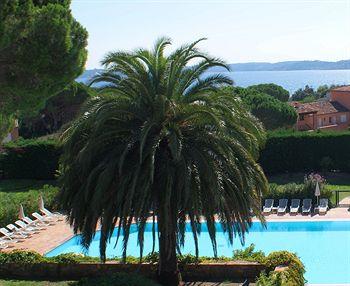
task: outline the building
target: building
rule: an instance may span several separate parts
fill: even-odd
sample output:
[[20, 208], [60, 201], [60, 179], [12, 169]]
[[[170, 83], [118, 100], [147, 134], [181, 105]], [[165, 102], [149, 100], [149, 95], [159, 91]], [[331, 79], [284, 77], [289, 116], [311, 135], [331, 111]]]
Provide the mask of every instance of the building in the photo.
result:
[[329, 94], [329, 98], [309, 103], [291, 102], [290, 103], [296, 110], [298, 114], [296, 129], [301, 131], [322, 130], [341, 130], [348, 129], [350, 125], [350, 85], [332, 89]]

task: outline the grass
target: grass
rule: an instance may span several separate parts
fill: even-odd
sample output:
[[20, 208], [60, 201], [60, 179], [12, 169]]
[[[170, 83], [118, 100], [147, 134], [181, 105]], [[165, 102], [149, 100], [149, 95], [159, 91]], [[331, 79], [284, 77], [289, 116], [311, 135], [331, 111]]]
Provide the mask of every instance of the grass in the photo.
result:
[[33, 281], [15, 280], [0, 280], [0, 286], [66, 286], [70, 285], [70, 281], [57, 281], [53, 282], [49, 281]]
[[57, 183], [54, 180], [52, 181], [29, 180], [22, 180], [18, 179], [16, 180], [0, 180], [0, 192], [24, 192], [28, 191], [32, 189], [38, 189], [42, 188], [45, 184], [54, 185]]
[[[344, 190], [349, 192], [339, 193], [340, 200], [346, 197], [350, 196], [350, 177], [350, 173], [336, 173], [326, 172], [324, 173], [320, 173], [326, 180], [327, 184], [326, 185], [327, 188], [333, 191], [340, 191]], [[288, 174], [275, 175], [271, 176], [268, 179], [270, 183], [274, 183], [280, 185], [284, 185], [290, 183], [294, 183], [301, 184], [303, 183], [305, 174], [303, 173], [292, 173]], [[335, 203], [335, 194], [333, 200]]]

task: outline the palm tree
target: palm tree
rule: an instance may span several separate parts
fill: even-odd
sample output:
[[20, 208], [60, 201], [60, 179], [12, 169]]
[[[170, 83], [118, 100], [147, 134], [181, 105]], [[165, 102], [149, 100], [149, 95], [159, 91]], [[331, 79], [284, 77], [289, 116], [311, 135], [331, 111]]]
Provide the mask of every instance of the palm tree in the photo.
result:
[[216, 221], [220, 221], [231, 242], [237, 233], [242, 239], [251, 224], [251, 210], [260, 216], [260, 196], [267, 186], [266, 178], [256, 161], [260, 145], [264, 140], [264, 132], [259, 122], [243, 109], [240, 100], [222, 91], [222, 87], [232, 84], [231, 79], [219, 74], [203, 74], [213, 67], [227, 67], [222, 61], [199, 51], [196, 47], [199, 41], [183, 46], [166, 56], [163, 51], [172, 42], [167, 38], [160, 38], [152, 50], [140, 49], [133, 52], [110, 52], [102, 62], [107, 71], [94, 78], [93, 83], [101, 82], [105, 83], [99, 95], [87, 103], [80, 118], [63, 134], [64, 152], [62, 159], [61, 180], [63, 188], [60, 197], [62, 208], [67, 211], [70, 222], [76, 232], [81, 232], [83, 246], [88, 248], [99, 224], [101, 228], [100, 249], [101, 260], [105, 260], [106, 245], [111, 237], [115, 227], [123, 230], [123, 258], [126, 254], [130, 226], [135, 222], [138, 227], [138, 241], [142, 260], [145, 225], [147, 220], [153, 221], [153, 243], [159, 238], [159, 250], [158, 279], [164, 285], [178, 285], [181, 278], [178, 270], [176, 253], [185, 242], [185, 224], [189, 222], [193, 235], [198, 257], [198, 236], [201, 230], [201, 220], [206, 222], [215, 256], [216, 252]]

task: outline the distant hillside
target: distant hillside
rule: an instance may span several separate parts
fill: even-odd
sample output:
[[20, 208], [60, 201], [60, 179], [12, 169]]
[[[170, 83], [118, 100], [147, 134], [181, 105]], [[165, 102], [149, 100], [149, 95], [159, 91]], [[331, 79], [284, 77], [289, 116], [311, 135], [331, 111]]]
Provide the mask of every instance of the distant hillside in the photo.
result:
[[[240, 63], [229, 64], [230, 69], [233, 71], [281, 71], [304, 70], [345, 70], [350, 69], [350, 60], [342, 60], [334, 62], [318, 61], [288, 61], [273, 63], [262, 62]], [[80, 77], [76, 78], [78, 82], [88, 83], [89, 81], [95, 74], [104, 71], [101, 69], [94, 69], [90, 70], [86, 70]], [[220, 72], [225, 70], [220, 68], [213, 68], [209, 71], [216, 72]]]
[[258, 62], [246, 63], [238, 63], [229, 65], [232, 71], [280, 71], [303, 70], [335, 70], [350, 69], [350, 60], [343, 60], [335, 62], [317, 61], [289, 61], [273, 63]]

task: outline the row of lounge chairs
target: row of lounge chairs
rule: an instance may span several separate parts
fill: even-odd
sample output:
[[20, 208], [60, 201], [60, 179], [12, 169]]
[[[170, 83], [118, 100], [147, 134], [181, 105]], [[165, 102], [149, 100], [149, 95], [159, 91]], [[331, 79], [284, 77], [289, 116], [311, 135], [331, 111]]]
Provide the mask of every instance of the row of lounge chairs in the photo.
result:
[[[292, 199], [290, 205], [289, 204], [290, 213], [291, 215], [295, 215], [299, 213], [300, 209], [302, 214], [307, 215], [311, 213], [313, 205], [312, 204], [312, 199], [303, 199], [302, 201], [302, 205], [300, 205], [301, 200], [299, 199]], [[274, 204], [275, 200], [273, 199], [266, 199], [263, 208], [263, 214], [266, 215], [271, 214], [274, 210], [277, 211], [277, 214], [282, 215], [286, 213], [287, 212], [288, 204], [288, 199], [279, 199], [278, 202], [278, 206], [274, 208]], [[315, 212], [317, 210], [320, 215], [322, 215], [326, 214], [329, 208], [328, 205], [328, 199], [320, 199], [320, 202], [318, 206], [314, 208]]]
[[9, 224], [5, 227], [1, 227], [0, 230], [1, 237], [0, 238], [0, 250], [10, 247], [14, 244], [18, 242], [22, 242], [26, 239], [31, 238], [35, 234], [40, 233], [40, 231], [45, 230], [49, 226], [55, 225], [59, 221], [63, 221], [64, 217], [60, 213], [52, 212], [45, 208], [43, 201], [39, 205], [39, 212], [32, 213], [32, 218], [25, 215], [23, 209], [22, 205], [20, 206], [19, 219], [13, 224]]

